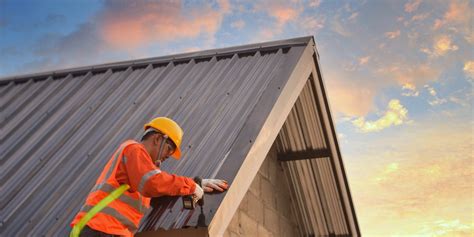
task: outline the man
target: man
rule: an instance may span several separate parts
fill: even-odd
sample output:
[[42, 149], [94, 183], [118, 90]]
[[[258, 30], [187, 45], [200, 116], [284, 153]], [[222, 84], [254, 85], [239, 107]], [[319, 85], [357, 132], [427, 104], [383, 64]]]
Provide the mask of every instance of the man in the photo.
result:
[[212, 179], [202, 179], [202, 188], [194, 182], [192, 178], [169, 174], [159, 169], [161, 163], [171, 156], [179, 160], [181, 156], [180, 144], [182, 140], [183, 132], [179, 125], [171, 119], [163, 117], [159, 117], [152, 120], [144, 126], [145, 131], [140, 143], [132, 140], [125, 141], [114, 153], [104, 168], [95, 185], [89, 194], [84, 205], [73, 220], [71, 226], [76, 225], [94, 206], [98, 205], [101, 200], [110, 198], [112, 192], [125, 185], [130, 187], [121, 195], [92, 217], [86, 224], [80, 236], [133, 236], [145, 212], [150, 206], [150, 198], [162, 196], [177, 196], [194, 195], [197, 200], [201, 199], [204, 192], [223, 191], [229, 187], [224, 180]]

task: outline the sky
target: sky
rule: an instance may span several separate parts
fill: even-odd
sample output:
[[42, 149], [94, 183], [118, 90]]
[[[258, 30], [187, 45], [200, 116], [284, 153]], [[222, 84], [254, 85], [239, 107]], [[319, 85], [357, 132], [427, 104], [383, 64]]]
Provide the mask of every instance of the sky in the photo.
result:
[[138, 1], [46, 0], [40, 1], [0, 0], [0, 77], [103, 63], [135, 59], [313, 35], [320, 57], [320, 62], [358, 220], [362, 234], [366, 236], [474, 236], [473, 187], [473, 127], [474, 39], [473, 22], [474, 2], [466, 0], [371, 0], [349, 1], [334, 0], [282, 1], [277, 0], [157, 1]]

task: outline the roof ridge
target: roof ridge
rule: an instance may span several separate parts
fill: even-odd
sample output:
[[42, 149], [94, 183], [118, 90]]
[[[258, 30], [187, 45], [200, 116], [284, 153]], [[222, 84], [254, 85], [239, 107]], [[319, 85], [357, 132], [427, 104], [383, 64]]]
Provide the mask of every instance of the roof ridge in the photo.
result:
[[251, 52], [261, 49], [270, 50], [274, 48], [291, 47], [291, 46], [306, 45], [314, 40], [313, 36], [300, 37], [266, 42], [226, 47], [222, 48], [205, 50], [194, 52], [184, 53], [139, 59], [130, 60], [83, 66], [64, 69], [55, 70], [12, 76], [0, 77], [0, 85], [5, 85], [11, 82], [19, 82], [33, 79], [37, 79], [50, 76], [58, 77], [65, 76], [70, 73], [75, 73], [79, 74], [94, 70], [95, 71], [100, 71], [105, 69], [126, 67], [133, 66], [145, 66], [149, 64], [157, 64], [176, 61], [180, 61], [226, 55], [228, 54], [240, 52], [240, 53]]

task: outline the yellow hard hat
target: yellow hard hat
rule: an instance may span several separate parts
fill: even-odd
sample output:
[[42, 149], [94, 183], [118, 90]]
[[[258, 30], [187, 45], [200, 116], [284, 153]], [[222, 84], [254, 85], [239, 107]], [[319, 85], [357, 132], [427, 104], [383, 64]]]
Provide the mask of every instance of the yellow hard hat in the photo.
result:
[[165, 135], [166, 135], [172, 140], [176, 147], [175, 151], [171, 154], [171, 156], [178, 160], [180, 159], [181, 155], [181, 151], [180, 147], [183, 135], [183, 131], [179, 125], [174, 121], [173, 120], [166, 117], [157, 117], [152, 120], [148, 123], [144, 125], [145, 132], [148, 128], [153, 128], [160, 131], [161, 132]]

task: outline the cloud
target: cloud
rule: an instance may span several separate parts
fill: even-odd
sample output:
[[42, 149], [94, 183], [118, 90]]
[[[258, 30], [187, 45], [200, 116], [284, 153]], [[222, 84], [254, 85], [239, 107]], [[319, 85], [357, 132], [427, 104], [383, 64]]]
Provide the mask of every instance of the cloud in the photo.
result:
[[464, 64], [463, 70], [467, 78], [471, 79], [469, 80], [474, 80], [474, 60], [468, 60], [470, 61], [466, 61]]
[[357, 18], [359, 14], [358, 12], [354, 12], [350, 15], [352, 16], [349, 16], [348, 20], [352, 22], [354, 22]]
[[400, 30], [396, 30], [398, 31], [388, 32], [387, 33], [386, 31], [385, 36], [390, 39], [394, 39], [400, 36]]
[[[472, 170], [466, 169], [470, 163], [468, 157], [459, 158], [463, 151], [456, 150], [455, 158], [451, 156], [456, 161], [437, 159], [440, 155], [446, 158], [450, 157], [450, 154], [442, 153], [430, 158], [426, 157], [419, 158], [412, 161], [402, 160], [390, 163], [386, 165], [371, 177], [372, 184], [376, 187], [381, 188], [388, 195], [395, 195], [391, 198], [394, 203], [383, 205], [399, 217], [407, 217], [417, 213], [421, 214], [424, 210], [438, 208], [430, 204], [436, 205], [444, 199], [456, 198], [451, 195], [463, 193], [462, 187], [467, 188], [466, 192], [470, 192], [467, 184], [461, 184], [455, 185], [456, 182], [455, 177], [466, 179], [469, 184], [469, 177], [473, 174]], [[420, 155], [420, 150], [425, 151], [426, 147], [420, 147], [416, 148], [403, 146], [402, 149], [407, 149], [407, 152], [408, 158], [415, 158]], [[420, 137], [420, 139], [427, 139], [426, 143], [436, 146], [436, 139], [432, 138]], [[404, 155], [399, 153], [391, 154], [392, 159]], [[459, 196], [469, 196], [471, 195], [466, 193]], [[429, 152], [426, 156], [430, 155], [434, 152]], [[414, 152], [410, 156], [409, 152]], [[414, 142], [411, 138], [408, 140]], [[459, 139], [454, 141], [460, 142]], [[439, 140], [447, 140], [443, 138]]]
[[347, 135], [346, 135], [342, 133], [337, 133], [337, 138], [339, 143], [342, 144], [340, 143], [344, 143], [348, 142], [347, 139]]
[[431, 15], [428, 13], [422, 13], [424, 14], [420, 14], [414, 15], [411, 19], [411, 21], [420, 21], [425, 19]]
[[[21, 66], [31, 71], [40, 71], [102, 63], [109, 61], [115, 61], [118, 57], [123, 60], [132, 59], [134, 55], [140, 54], [141, 57], [147, 57], [149, 53], [143, 53], [143, 49], [152, 44], [156, 47], [173, 41], [184, 40], [199, 40], [202, 45], [213, 45], [215, 34], [220, 28], [224, 15], [231, 11], [232, 5], [226, 0], [219, 0], [215, 5], [205, 4], [183, 4], [179, 1], [144, 1], [108, 0], [104, 2], [104, 7], [100, 10], [89, 21], [78, 26], [77, 30], [65, 35], [55, 34], [46, 34], [34, 44], [32, 51], [36, 57], [34, 61], [29, 62]], [[60, 15], [52, 15], [46, 18], [53, 21], [63, 19]]]
[[455, 51], [459, 49], [459, 47], [452, 42], [451, 38], [447, 35], [439, 35], [435, 40], [433, 44], [433, 49], [425, 48], [421, 48], [420, 51], [426, 54], [430, 57], [436, 58], [437, 57], [443, 56], [449, 52], [451, 51]]
[[470, 20], [473, 8], [470, 5], [469, 0], [455, 0], [451, 1], [448, 9], [444, 15], [442, 19], [436, 19], [434, 23], [433, 28], [435, 30], [439, 29], [445, 25], [449, 24], [457, 26], [461, 26], [465, 34], [472, 30]]
[[359, 65], [364, 65], [368, 63], [370, 58], [370, 56], [364, 56], [366, 57], [362, 57], [358, 59], [359, 63]]
[[383, 170], [382, 173], [377, 176], [374, 178], [376, 182], [382, 182], [386, 180], [391, 174], [398, 171], [399, 169], [399, 163], [396, 162], [388, 164]]
[[89, 23], [84, 23], [79, 26], [77, 30], [67, 35], [49, 34], [44, 35], [34, 44], [32, 52], [36, 56], [36, 60], [28, 63], [23, 67], [29, 70], [22, 73], [39, 71], [52, 70], [59, 68], [65, 68], [74, 67], [82, 65], [88, 65], [101, 62], [108, 50], [112, 49], [100, 38], [95, 24]]
[[382, 117], [374, 121], [366, 121], [364, 117], [360, 117], [352, 121], [352, 124], [357, 127], [359, 131], [364, 133], [371, 132], [376, 132], [392, 126], [396, 126], [405, 123], [408, 119], [407, 115], [409, 111], [402, 105], [401, 105], [399, 100], [392, 99], [389, 103], [386, 111]]
[[321, 1], [322, 0], [309, 0], [309, 6], [312, 7], [318, 7], [320, 5]]
[[434, 45], [434, 53], [437, 55], [443, 55], [450, 51], [454, 51], [458, 50], [458, 46], [453, 44], [451, 39], [450, 37], [446, 35], [441, 35], [436, 41]]
[[353, 34], [343, 25], [343, 23], [339, 15], [337, 13], [333, 18], [331, 22], [331, 30], [345, 37], [349, 37]]
[[442, 27], [445, 23], [444, 21], [440, 19], [436, 19], [434, 22], [433, 29], [436, 30]]
[[[464, 147], [457, 145], [452, 151], [456, 151], [455, 155], [442, 152], [433, 156], [433, 152], [426, 152], [428, 143], [432, 146], [431, 149], [439, 152], [440, 149], [434, 148], [440, 140], [446, 140], [446, 138], [429, 138], [422, 136], [418, 138], [423, 140], [426, 145], [419, 146], [421, 145], [409, 137], [406, 142], [416, 142], [411, 146], [403, 146], [399, 149], [406, 149], [407, 152], [391, 154], [392, 160], [405, 156], [409, 159], [414, 159], [413, 161], [402, 159], [399, 161], [392, 161], [372, 177], [373, 188], [392, 196], [386, 201], [390, 200], [390, 204], [382, 204], [386, 210], [392, 213], [393, 217], [402, 218], [408, 218], [412, 216], [423, 215], [428, 211], [439, 209], [438, 205], [441, 203], [446, 204], [452, 202], [456, 202], [466, 208], [466, 201], [470, 199], [470, 193], [472, 189], [468, 184], [472, 178], [473, 173], [472, 169], [465, 169], [471, 166], [470, 157], [459, 157], [463, 155], [467, 155], [463, 149], [468, 149], [464, 144]], [[467, 184], [456, 184], [459, 182], [456, 178], [467, 181]], [[450, 210], [455, 212], [456, 206], [452, 205]], [[438, 218], [444, 215], [439, 212], [437, 212]], [[452, 142], [460, 142], [463, 140], [455, 140]], [[428, 226], [434, 227], [432, 222]], [[452, 135], [446, 136], [452, 138]], [[425, 151], [424, 155], [421, 151]], [[423, 232], [427, 232], [426, 228]]]
[[245, 26], [245, 21], [242, 20], [242, 19], [238, 19], [240, 20], [237, 20], [231, 23], [231, 26], [232, 28], [241, 29]]
[[437, 80], [441, 72], [438, 67], [431, 66], [427, 64], [396, 64], [389, 67], [381, 68], [376, 71], [381, 76], [390, 78], [402, 86], [408, 84], [416, 86], [423, 85], [430, 81]]
[[275, 17], [280, 24], [283, 24], [291, 20], [293, 20], [298, 16], [298, 12], [296, 9], [279, 7], [274, 7], [272, 12], [269, 14], [274, 17]]
[[[465, 117], [455, 112], [455, 116], [447, 121], [445, 115], [427, 116], [418, 120], [410, 126], [405, 126], [389, 131], [381, 136], [376, 134], [350, 134], [350, 142], [345, 143], [344, 153], [347, 158], [347, 171], [353, 195], [354, 203], [358, 210], [359, 222], [361, 228], [366, 236], [436, 236], [436, 230], [447, 230], [443, 236], [470, 236], [474, 229], [472, 223], [472, 198], [474, 170], [472, 168], [472, 149], [474, 145], [472, 137], [472, 123], [469, 116]], [[468, 115], [472, 112], [469, 107], [464, 110]]]
[[470, 236], [472, 233], [473, 225], [468, 223], [463, 223], [458, 219], [447, 220], [443, 219], [438, 220], [423, 224], [420, 230], [417, 234], [422, 235], [427, 235], [436, 237], [439, 236]]
[[434, 88], [427, 85], [425, 85], [425, 89], [426, 87], [428, 91], [429, 91], [430, 95], [434, 96], [438, 95], [437, 94]]
[[404, 96], [413, 97], [415, 97], [419, 96], [419, 91], [417, 90], [415, 85], [408, 83], [407, 83], [402, 86], [402, 90], [405, 91], [401, 94]]
[[273, 39], [277, 35], [282, 33], [284, 28], [289, 22], [293, 22], [297, 20], [302, 12], [303, 11], [303, 7], [300, 2], [292, 2], [281, 0], [263, 0], [255, 3], [253, 9], [254, 13], [262, 12], [271, 17], [275, 21], [270, 23], [266, 23], [265, 25], [256, 36], [254, 39], [260, 41]]
[[432, 87], [428, 85], [426, 85], [424, 86], [432, 97], [428, 102], [431, 106], [435, 106], [443, 104], [447, 102], [447, 99], [443, 98], [439, 98], [435, 89]]
[[374, 105], [374, 98], [377, 91], [374, 84], [376, 83], [362, 86], [360, 85], [364, 83], [361, 79], [349, 80], [345, 79], [351, 77], [347, 76], [339, 71], [327, 71], [328, 73], [326, 78], [331, 78], [327, 80], [328, 92], [330, 96], [331, 108], [336, 116], [364, 116], [372, 110]]
[[221, 1], [218, 9], [213, 8], [207, 4], [201, 4], [190, 9], [185, 9], [179, 1], [162, 1], [158, 2], [150, 1], [106, 1], [105, 8], [99, 17], [99, 23], [100, 35], [108, 45], [118, 48], [137, 48], [153, 42], [169, 42], [173, 40], [195, 38], [203, 35], [208, 38], [212, 39], [217, 31], [220, 27], [224, 14], [229, 11], [229, 4], [225, 1]]
[[199, 48], [200, 47], [187, 47], [189, 48], [185, 48], [184, 47], [183, 52], [187, 53], [190, 52], [195, 52], [203, 49]]
[[464, 15], [466, 12], [466, 10], [469, 10], [469, 2], [467, 1], [451, 1], [449, 9], [444, 15], [444, 19], [449, 22], [462, 22], [469, 18], [469, 15]]
[[291, 2], [280, 0], [264, 0], [256, 3], [254, 7], [255, 11], [262, 11], [272, 17], [276, 20], [278, 25], [282, 25], [288, 22], [296, 19], [302, 11], [302, 7], [291, 3]]
[[447, 101], [446, 99], [442, 98], [435, 97], [433, 100], [428, 101], [428, 103], [432, 106], [436, 106], [446, 103]]
[[226, 14], [231, 12], [232, 10], [232, 6], [229, 0], [217, 0], [217, 2], [222, 12]]
[[325, 22], [326, 20], [324, 16], [320, 15], [315, 16], [311, 15], [312, 16], [303, 16], [298, 19], [298, 25], [299, 25], [301, 29], [303, 29], [306, 34], [309, 34], [314, 35], [325, 26]]
[[[449, 99], [449, 101], [453, 103], [458, 104], [464, 107], [468, 107], [471, 106], [471, 103], [469, 98], [462, 98], [462, 99], [455, 96], [450, 96]], [[466, 97], [468, 97], [467, 95]]]
[[419, 6], [420, 5], [422, 1], [420, 0], [414, 0], [410, 2], [409, 2], [404, 5], [404, 9], [406, 13], [407, 12], [410, 13], [416, 11]]

